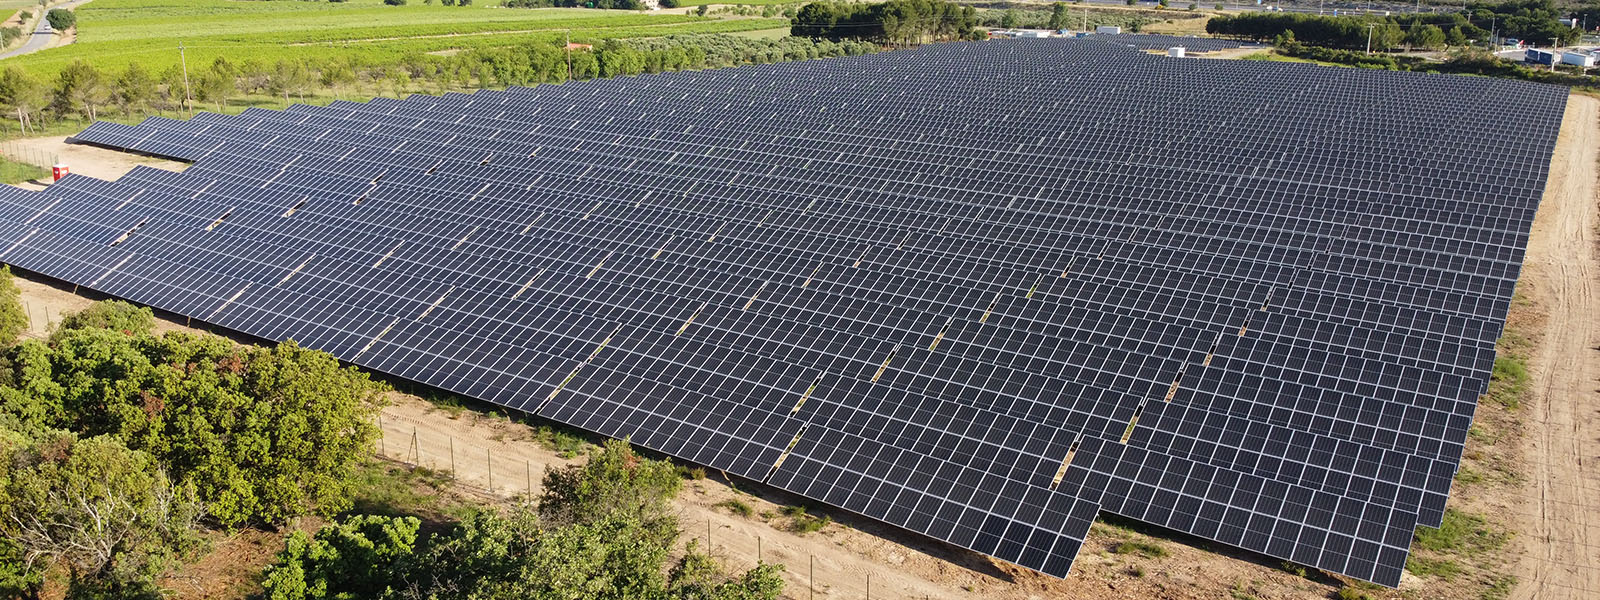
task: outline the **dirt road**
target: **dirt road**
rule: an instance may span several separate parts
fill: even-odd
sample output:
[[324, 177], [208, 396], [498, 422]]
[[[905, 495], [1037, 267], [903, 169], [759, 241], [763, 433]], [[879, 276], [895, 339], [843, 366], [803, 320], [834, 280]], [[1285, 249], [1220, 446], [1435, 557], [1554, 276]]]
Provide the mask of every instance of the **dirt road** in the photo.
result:
[[1518, 570], [1521, 577], [1513, 598], [1534, 600], [1589, 599], [1600, 597], [1600, 442], [1600, 274], [1597, 250], [1600, 204], [1596, 181], [1600, 168], [1600, 100], [1575, 94], [1570, 98], [1545, 196], [1533, 229], [1523, 277], [1549, 310], [1548, 329], [1530, 364], [1534, 396], [1528, 407], [1524, 453], [1530, 468], [1524, 504], [1530, 510], [1520, 536], [1527, 551]]

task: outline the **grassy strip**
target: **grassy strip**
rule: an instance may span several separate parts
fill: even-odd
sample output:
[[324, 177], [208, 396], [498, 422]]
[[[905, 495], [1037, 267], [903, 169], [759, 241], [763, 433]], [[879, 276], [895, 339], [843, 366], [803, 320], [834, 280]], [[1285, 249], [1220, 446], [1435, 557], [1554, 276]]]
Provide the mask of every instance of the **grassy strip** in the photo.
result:
[[0, 157], [0, 183], [13, 184], [31, 180], [47, 178], [50, 174], [49, 170], [38, 166], [14, 161], [7, 158]]

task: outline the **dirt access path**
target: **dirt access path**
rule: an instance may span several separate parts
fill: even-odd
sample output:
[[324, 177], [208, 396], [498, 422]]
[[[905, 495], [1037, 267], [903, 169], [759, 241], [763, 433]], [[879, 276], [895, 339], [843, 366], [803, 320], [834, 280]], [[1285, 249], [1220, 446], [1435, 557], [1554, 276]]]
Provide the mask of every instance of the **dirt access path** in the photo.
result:
[[1529, 511], [1519, 529], [1526, 551], [1519, 566], [1519, 583], [1513, 598], [1547, 600], [1600, 598], [1600, 375], [1600, 229], [1600, 185], [1600, 99], [1574, 94], [1569, 100], [1544, 200], [1533, 227], [1523, 278], [1549, 312], [1549, 327], [1530, 361], [1533, 397], [1528, 408], [1524, 449], [1530, 479], [1523, 505]]

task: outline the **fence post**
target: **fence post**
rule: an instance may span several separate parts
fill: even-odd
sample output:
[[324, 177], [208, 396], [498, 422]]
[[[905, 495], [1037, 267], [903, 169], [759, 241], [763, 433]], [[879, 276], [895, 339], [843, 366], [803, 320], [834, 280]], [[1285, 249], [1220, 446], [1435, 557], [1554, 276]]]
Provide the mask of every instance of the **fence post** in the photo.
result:
[[490, 449], [486, 448], [487, 471], [488, 487], [490, 494], [494, 492], [493, 480], [492, 475], [493, 475], [492, 466], [492, 453]]
[[810, 599], [814, 600], [815, 596], [815, 589], [814, 582], [815, 578], [814, 559], [814, 554], [811, 554], [809, 560], [809, 565], [808, 586], [810, 594]]
[[531, 486], [531, 462], [526, 460], [525, 461], [525, 475], [526, 481], [525, 481], [527, 492], [531, 500], [532, 487]]
[[449, 436], [449, 442], [450, 462], [453, 481], [458, 479], [453, 449], [453, 436]]
[[377, 416], [378, 421], [380, 448], [379, 456], [381, 457], [386, 455], [386, 443], [381, 412]]
[[420, 445], [418, 441], [417, 429], [414, 425], [413, 432], [413, 436], [411, 442], [411, 448], [414, 458], [412, 462], [413, 466], [420, 466]]

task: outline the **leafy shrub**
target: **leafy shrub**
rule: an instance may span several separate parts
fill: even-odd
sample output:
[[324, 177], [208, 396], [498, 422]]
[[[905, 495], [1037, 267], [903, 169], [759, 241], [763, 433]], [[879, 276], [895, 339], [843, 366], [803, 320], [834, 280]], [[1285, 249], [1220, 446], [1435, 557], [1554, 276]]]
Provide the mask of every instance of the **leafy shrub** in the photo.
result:
[[17, 597], [38, 597], [47, 567], [60, 567], [70, 578], [68, 597], [152, 597], [154, 579], [199, 543], [195, 525], [201, 511], [190, 486], [173, 484], [149, 453], [129, 449], [111, 435], [82, 439], [68, 432], [45, 431], [32, 439], [0, 428], [0, 541], [0, 556], [7, 564], [0, 567], [0, 590]]
[[52, 29], [59, 31], [63, 31], [72, 28], [76, 22], [76, 14], [72, 11], [58, 8], [49, 10], [46, 14], [46, 19]]
[[416, 518], [358, 517], [324, 528], [313, 537], [296, 535], [266, 573], [270, 600], [329, 598], [409, 599], [414, 598], [640, 598], [695, 600], [775, 600], [784, 589], [780, 566], [764, 564], [737, 576], [727, 574], [692, 542], [683, 557], [667, 569], [678, 535], [677, 522], [668, 502], [680, 483], [670, 464], [637, 456], [625, 442], [613, 442], [590, 454], [589, 463], [546, 472], [545, 492], [536, 508], [522, 507], [503, 513], [490, 509], [472, 510], [450, 529], [416, 544]]
[[541, 517], [553, 524], [592, 523], [610, 519], [635, 520], [647, 531], [660, 538], [669, 539], [677, 535], [675, 520], [668, 509], [669, 503], [681, 487], [681, 480], [671, 463], [646, 459], [637, 455], [626, 441], [608, 440], [604, 446], [591, 453], [586, 463], [559, 469], [548, 470], [544, 478], [544, 488], [539, 501]]
[[250, 523], [275, 523], [306, 513], [334, 514], [349, 507], [349, 476], [371, 451], [377, 432], [371, 421], [383, 388], [355, 369], [343, 367], [332, 356], [287, 342], [270, 349], [236, 346], [224, 338], [180, 333], [130, 336], [102, 328], [62, 330], [49, 344], [30, 340], [8, 351], [13, 387], [0, 388], [0, 410], [27, 427], [68, 429], [87, 436], [107, 434], [119, 438], [131, 448], [148, 452], [178, 480], [192, 483], [213, 519], [226, 527]]
[[[263, 585], [270, 600], [292, 600], [327, 597], [350, 598], [378, 598], [395, 593], [394, 584], [406, 574], [405, 567], [415, 550], [420, 521], [414, 517], [395, 517], [365, 515], [352, 517], [345, 521], [323, 526], [313, 537], [299, 530], [290, 535], [275, 562], [264, 571]], [[327, 595], [327, 591], [337, 591], [339, 595]]]
[[119, 300], [102, 300], [84, 309], [66, 316], [60, 321], [59, 330], [63, 331], [94, 328], [116, 331], [128, 335], [148, 334], [153, 330], [155, 322], [152, 310], [147, 307], [138, 306]]
[[15, 343], [28, 326], [28, 318], [21, 301], [21, 293], [17, 286], [8, 265], [0, 265], [0, 345], [10, 345]]
[[732, 514], [743, 517], [748, 517], [753, 514], [753, 510], [748, 504], [736, 499], [729, 499], [718, 503], [714, 506], [728, 510]]
[[1168, 550], [1155, 542], [1145, 541], [1124, 541], [1114, 548], [1113, 551], [1118, 554], [1132, 555], [1134, 554], [1144, 556], [1148, 558], [1163, 558], [1169, 555]]
[[827, 515], [819, 516], [810, 515], [803, 506], [789, 506], [782, 509], [782, 513], [792, 518], [787, 529], [793, 532], [800, 534], [812, 533], [821, 530], [831, 523], [831, 517]]
[[687, 480], [705, 480], [707, 473], [703, 467], [690, 467], [682, 465], [677, 465], [675, 469], [680, 478]]

